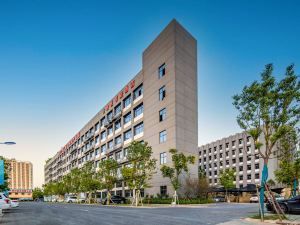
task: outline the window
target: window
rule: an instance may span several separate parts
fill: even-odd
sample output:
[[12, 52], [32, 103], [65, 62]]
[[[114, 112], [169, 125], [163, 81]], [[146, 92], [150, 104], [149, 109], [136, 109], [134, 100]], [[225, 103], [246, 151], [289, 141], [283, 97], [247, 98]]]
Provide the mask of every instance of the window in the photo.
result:
[[239, 145], [243, 144], [243, 140], [241, 139], [239, 139]]
[[236, 159], [232, 159], [232, 162], [233, 164], [236, 163]]
[[250, 142], [250, 136], [247, 136], [247, 143]]
[[131, 112], [130, 112], [123, 117], [124, 123], [125, 124], [131, 121]]
[[164, 108], [160, 110], [159, 113], [159, 122], [164, 121], [166, 118], [166, 108]]
[[125, 108], [131, 104], [131, 95], [128, 95], [123, 101], [123, 108]]
[[143, 122], [139, 124], [134, 127], [134, 136], [139, 134], [143, 132], [144, 126], [143, 127]]
[[98, 144], [99, 142], [99, 136], [100, 135], [96, 136], [95, 140], [95, 144]]
[[251, 180], [251, 174], [249, 174], [248, 176], [247, 174], [247, 179], [250, 180]]
[[259, 169], [259, 164], [255, 164], [255, 169]]
[[166, 196], [167, 194], [167, 186], [160, 186], [160, 195], [162, 196]]
[[127, 139], [131, 139], [132, 135], [131, 129], [125, 132], [124, 133], [124, 141], [129, 140]]
[[108, 145], [108, 149], [112, 149], [113, 147], [113, 140], [112, 140], [107, 143]]
[[225, 144], [227, 149], [229, 147], [229, 143], [228, 143]]
[[222, 150], [222, 145], [219, 145], [219, 150]]
[[107, 120], [110, 121], [111, 121], [113, 116], [113, 112], [111, 110], [107, 115]]
[[239, 169], [239, 171], [243, 171], [243, 166], [240, 166]]
[[123, 152], [120, 151], [118, 152], [116, 152], [116, 160], [120, 160], [122, 158], [122, 154], [121, 153]]
[[137, 99], [137, 98], [143, 94], [143, 85], [141, 84], [140, 86], [136, 88], [133, 92], [133, 100]]
[[161, 165], [166, 163], [167, 161], [167, 156], [166, 152], [162, 152], [164, 153], [160, 153], [160, 163]]
[[95, 154], [96, 156], [99, 155], [99, 149], [98, 147], [95, 151]]
[[115, 130], [119, 129], [120, 127], [121, 129], [121, 120], [119, 120], [115, 122]]
[[232, 146], [235, 146], [235, 141], [232, 141]]
[[251, 165], [247, 165], [247, 170], [251, 170]]
[[239, 180], [243, 180], [243, 176], [241, 176], [243, 175], [239, 176]]
[[126, 156], [127, 158], [128, 150], [126, 147], [123, 151], [123, 155], [125, 159]]
[[239, 148], [239, 154], [241, 154], [243, 149], [241, 148]]
[[159, 100], [162, 101], [165, 97], [166, 95], [165, 86], [164, 86], [160, 88], [159, 91]]
[[121, 144], [122, 140], [121, 135], [115, 138], [115, 145], [117, 145]]
[[259, 174], [255, 174], [255, 179], [259, 179]]
[[121, 111], [121, 103], [119, 103], [114, 109], [115, 115], [119, 114]]
[[105, 144], [101, 146], [101, 153], [105, 153], [106, 151], [106, 145]]
[[166, 71], [165, 70], [165, 63], [161, 65], [158, 69], [158, 73], [159, 79], [163, 77], [164, 76]]
[[110, 135], [113, 133], [113, 127], [112, 126], [107, 129], [107, 134]]
[[100, 121], [100, 125], [101, 127], [104, 126], [105, 121], [105, 117], [103, 117]]
[[106, 137], [106, 132], [104, 131], [102, 132], [101, 133], [101, 140], [105, 139]]
[[134, 117], [136, 117], [143, 113], [143, 103], [141, 104], [135, 108], [134, 108], [133, 112], [134, 110]]
[[99, 123], [100, 122], [96, 123], [95, 127], [95, 131], [96, 133], [99, 129]]
[[166, 142], [167, 137], [167, 133], [165, 129], [163, 132], [162, 130], [159, 134], [159, 143], [163, 143]]
[[243, 158], [241, 156], [239, 159], [239, 162], [243, 162]]

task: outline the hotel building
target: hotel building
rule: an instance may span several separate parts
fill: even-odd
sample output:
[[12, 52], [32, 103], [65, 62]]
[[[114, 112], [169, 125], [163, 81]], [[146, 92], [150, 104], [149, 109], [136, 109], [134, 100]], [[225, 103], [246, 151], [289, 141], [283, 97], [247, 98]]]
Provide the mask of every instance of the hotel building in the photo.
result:
[[[235, 183], [237, 188], [247, 186], [247, 184], [260, 184], [260, 179], [261, 173], [263, 166], [263, 159], [259, 156], [257, 148], [255, 150], [253, 139], [248, 135], [244, 132], [242, 132], [210, 143], [199, 147], [199, 167], [205, 170], [211, 186], [215, 186], [219, 185], [218, 181], [218, 177], [221, 171], [227, 168], [233, 169], [236, 173], [236, 178]], [[274, 172], [278, 167], [278, 159], [272, 155], [270, 159], [268, 164], [269, 174], [268, 179], [275, 180]], [[264, 140], [262, 135], [259, 140]], [[276, 148], [274, 151], [276, 152]]]
[[8, 173], [9, 179], [9, 189], [10, 187], [9, 197], [13, 199], [17, 199], [21, 198], [32, 199], [33, 181], [33, 167], [31, 162], [28, 162], [18, 161], [14, 159], [10, 159], [12, 160], [9, 160], [10, 166], [9, 175]]
[[[102, 159], [113, 158], [119, 162], [120, 168], [128, 163], [126, 159], [127, 148], [132, 141], [146, 141], [152, 146], [153, 156], [157, 161], [157, 170], [151, 181], [151, 188], [145, 189], [145, 194], [172, 194], [173, 190], [168, 179], [162, 177], [160, 170], [161, 164], [171, 164], [170, 148], [175, 148], [186, 154], [198, 156], [198, 114], [197, 109], [198, 105], [197, 96], [197, 43], [194, 37], [175, 20], [174, 19], [144, 51], [142, 55], [142, 68], [139, 73], [122, 88], [71, 140], [45, 164], [45, 183], [59, 180], [73, 168], [80, 167], [87, 161], [94, 161], [97, 166]], [[124, 186], [124, 182], [119, 181], [114, 190], [117, 195], [128, 196], [130, 192]], [[189, 167], [191, 176], [197, 177], [198, 164]]]

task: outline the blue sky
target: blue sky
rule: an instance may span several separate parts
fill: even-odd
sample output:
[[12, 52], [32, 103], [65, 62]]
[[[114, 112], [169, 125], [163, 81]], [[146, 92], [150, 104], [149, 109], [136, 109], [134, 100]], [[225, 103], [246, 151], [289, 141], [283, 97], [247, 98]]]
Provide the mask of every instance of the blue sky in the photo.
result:
[[174, 18], [187, 28], [198, 41], [198, 69], [199, 115], [199, 145], [240, 131], [235, 120], [236, 112], [232, 105], [232, 96], [240, 91], [243, 86], [258, 78], [265, 64], [274, 63], [276, 76], [281, 77], [287, 64], [294, 63], [298, 74], [300, 70], [300, 28], [299, 1], [188, 1], [184, 0], [146, 1], [36, 1], [0, 1], [0, 139], [17, 141], [17, 146], [1, 146], [1, 154], [19, 159], [32, 161], [34, 165], [34, 185], [41, 185], [43, 181], [43, 166], [46, 159], [57, 151], [129, 81], [141, 68], [141, 53], [167, 24]]

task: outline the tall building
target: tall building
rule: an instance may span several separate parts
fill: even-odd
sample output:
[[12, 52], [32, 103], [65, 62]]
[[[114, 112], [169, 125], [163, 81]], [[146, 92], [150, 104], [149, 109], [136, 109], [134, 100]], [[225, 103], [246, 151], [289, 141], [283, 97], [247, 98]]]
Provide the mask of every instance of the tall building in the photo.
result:
[[[146, 141], [152, 146], [153, 156], [157, 161], [157, 171], [151, 181], [151, 188], [145, 189], [145, 194], [172, 194], [173, 190], [168, 179], [162, 177], [160, 170], [161, 164], [171, 164], [170, 148], [175, 148], [184, 153], [198, 156], [198, 115], [197, 108], [198, 104], [197, 97], [197, 43], [194, 37], [183, 28], [176, 20], [172, 21], [144, 51], [142, 57], [142, 70], [114, 96], [56, 155], [47, 161], [45, 168], [45, 183], [59, 180], [73, 168], [80, 167], [87, 161], [94, 161], [97, 166], [102, 159], [113, 158], [119, 162], [120, 168], [128, 163], [126, 159], [127, 148], [132, 141]], [[128, 195], [129, 191], [124, 186], [124, 182], [119, 182], [114, 190], [120, 195]], [[192, 176], [197, 176], [198, 164], [190, 167]]]
[[10, 165], [9, 178], [9, 186], [10, 190], [9, 197], [13, 199], [24, 198], [32, 198], [33, 182], [33, 167], [31, 162], [28, 162], [18, 161], [14, 159], [10, 159], [12, 160], [9, 160]]
[[[255, 150], [253, 139], [248, 135], [244, 132], [242, 132], [210, 143], [199, 147], [199, 167], [206, 171], [206, 174], [209, 180], [209, 185], [214, 186], [219, 185], [219, 175], [221, 170], [228, 168], [233, 169], [236, 173], [236, 178], [235, 183], [237, 188], [247, 186], [247, 184], [260, 184], [260, 179], [261, 173], [263, 166], [263, 159], [259, 156], [257, 148]], [[268, 179], [275, 180], [274, 172], [278, 167], [278, 159], [272, 155], [270, 159], [268, 164], [269, 174]], [[259, 140], [264, 140], [262, 135]], [[273, 150], [276, 152], [276, 149]]]

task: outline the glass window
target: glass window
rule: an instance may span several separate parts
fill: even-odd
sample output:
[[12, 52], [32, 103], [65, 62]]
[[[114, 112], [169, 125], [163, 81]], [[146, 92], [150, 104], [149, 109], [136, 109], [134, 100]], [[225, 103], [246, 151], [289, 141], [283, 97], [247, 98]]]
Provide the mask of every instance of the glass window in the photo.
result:
[[99, 122], [97, 122], [95, 126], [95, 131], [96, 133], [99, 129]]
[[113, 113], [111, 110], [107, 115], [108, 122], [109, 121], [113, 120], [112, 119]]
[[167, 161], [167, 156], [166, 152], [162, 152], [164, 153], [160, 153], [160, 164], [165, 164]]
[[159, 134], [159, 143], [163, 143], [166, 142], [167, 137], [167, 133], [165, 129], [163, 132], [162, 130]]
[[133, 100], [134, 100], [143, 94], [143, 85], [141, 84], [140, 86], [136, 88], [133, 92]]
[[160, 186], [160, 195], [162, 196], [166, 196], [167, 194], [167, 186]]
[[131, 129], [125, 132], [124, 133], [124, 141], [125, 141], [131, 138], [132, 136], [132, 134]]
[[166, 118], [166, 108], [164, 108], [160, 110], [159, 113], [159, 120], [160, 122], [165, 120]]
[[101, 146], [101, 153], [105, 153], [106, 151], [106, 145], [105, 144]]
[[243, 144], [243, 140], [241, 139], [239, 139], [239, 145]]
[[143, 103], [141, 104], [134, 109], [134, 117], [136, 117], [143, 113]]
[[125, 124], [131, 121], [131, 112], [130, 112], [123, 117], [124, 124]]
[[121, 135], [115, 138], [115, 145], [121, 144], [122, 140]]
[[105, 117], [103, 117], [100, 121], [100, 125], [101, 127], [104, 126], [105, 121]]
[[106, 144], [108, 145], [108, 149], [112, 149], [113, 147], [113, 140], [110, 141]]
[[98, 147], [95, 151], [95, 154], [96, 156], [99, 155], [100, 152]]
[[128, 151], [128, 149], [126, 147], [123, 151], [123, 156], [126, 157], [127, 157]]
[[107, 134], [110, 135], [113, 133], [113, 127], [112, 126], [107, 129]]
[[95, 140], [95, 144], [98, 144], [99, 142], [99, 138], [100, 140], [99, 136], [100, 135], [96, 136]]
[[163, 77], [165, 74], [165, 63], [163, 64], [159, 67], [158, 72], [159, 79]]
[[121, 120], [119, 120], [115, 122], [115, 130], [119, 129], [120, 127], [121, 129]]
[[131, 104], [131, 95], [128, 95], [123, 101], [123, 108], [125, 108]]
[[134, 127], [134, 135], [136, 135], [142, 133], [144, 128], [143, 123], [143, 122], [139, 124]]
[[164, 86], [160, 88], [159, 91], [159, 100], [162, 101], [165, 97], [166, 95], [165, 86]]
[[123, 152], [119, 151], [117, 152], [116, 153], [116, 160], [120, 160], [122, 157], [122, 153]]
[[115, 114], [115, 115], [119, 114], [121, 111], [121, 103], [120, 103], [114, 108]]
[[106, 137], [106, 132], [104, 131], [102, 132], [101, 133], [101, 140], [105, 139]]

